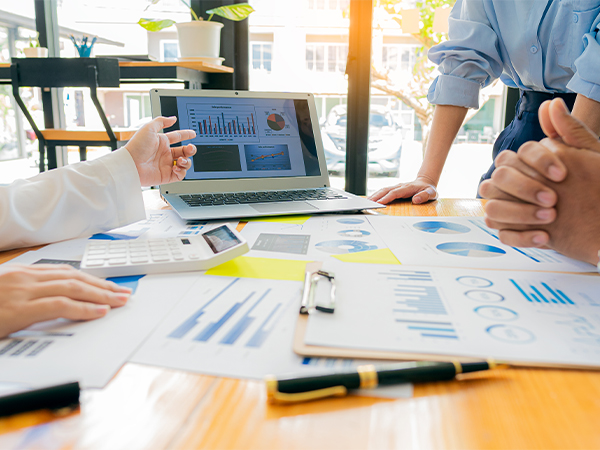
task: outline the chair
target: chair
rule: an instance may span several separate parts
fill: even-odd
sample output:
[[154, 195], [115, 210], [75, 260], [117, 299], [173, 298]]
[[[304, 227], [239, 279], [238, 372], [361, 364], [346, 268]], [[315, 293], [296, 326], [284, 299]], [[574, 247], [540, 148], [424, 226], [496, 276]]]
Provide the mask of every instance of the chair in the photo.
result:
[[[39, 142], [40, 160], [39, 165], [40, 173], [45, 170], [46, 152], [48, 159], [48, 169], [57, 168], [56, 153], [56, 146], [78, 146], [80, 150], [80, 160], [86, 160], [86, 150], [88, 146], [109, 146], [114, 151], [132, 137], [135, 131], [125, 131], [117, 132], [113, 131], [98, 99], [97, 92], [97, 87], [120, 87], [120, 72], [117, 58], [12, 58], [11, 63], [11, 78], [13, 94], [15, 99], [33, 130]], [[38, 128], [19, 94], [19, 87], [39, 87], [43, 89], [70, 87], [89, 87], [91, 98], [106, 130], [102, 131], [51, 129], [42, 130]]]

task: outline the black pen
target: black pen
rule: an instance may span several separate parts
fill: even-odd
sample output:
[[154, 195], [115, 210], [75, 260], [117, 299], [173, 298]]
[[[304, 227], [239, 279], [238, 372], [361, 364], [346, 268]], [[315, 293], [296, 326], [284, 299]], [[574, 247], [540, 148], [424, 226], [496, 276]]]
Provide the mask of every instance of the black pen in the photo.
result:
[[6, 396], [0, 397], [0, 416], [5, 416], [43, 409], [47, 409], [56, 410], [68, 407], [74, 407], [79, 405], [80, 386], [78, 382], [64, 384], [45, 388], [26, 391]]
[[488, 361], [461, 363], [456, 361], [436, 363], [432, 362], [416, 362], [382, 366], [378, 368], [373, 365], [358, 366], [354, 371], [326, 375], [285, 379], [278, 379], [272, 376], [265, 377], [267, 395], [269, 403], [293, 403], [334, 396], [345, 396], [350, 389], [367, 389], [396, 384], [452, 380], [458, 374], [494, 369], [498, 366], [493, 360]]

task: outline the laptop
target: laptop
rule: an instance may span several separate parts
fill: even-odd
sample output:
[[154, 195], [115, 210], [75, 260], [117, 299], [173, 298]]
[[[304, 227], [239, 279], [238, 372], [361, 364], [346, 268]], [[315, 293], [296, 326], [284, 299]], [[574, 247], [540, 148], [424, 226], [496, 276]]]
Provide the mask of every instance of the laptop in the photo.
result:
[[328, 174], [313, 94], [306, 93], [272, 93], [240, 91], [151, 89], [150, 96], [153, 116], [178, 116], [176, 124], [164, 132], [180, 129], [194, 129], [197, 137], [184, 143], [193, 143], [198, 149], [192, 160], [192, 165], [183, 181], [160, 186], [160, 194], [184, 220], [222, 219], [280, 215], [326, 213], [381, 208], [383, 205], [331, 187]]

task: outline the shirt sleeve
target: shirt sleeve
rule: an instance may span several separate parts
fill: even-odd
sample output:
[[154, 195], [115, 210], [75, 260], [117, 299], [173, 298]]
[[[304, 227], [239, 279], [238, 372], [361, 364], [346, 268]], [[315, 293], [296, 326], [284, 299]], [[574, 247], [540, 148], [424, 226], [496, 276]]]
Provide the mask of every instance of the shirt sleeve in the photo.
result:
[[594, 22], [591, 33], [586, 33], [583, 37], [584, 49], [581, 55], [575, 60], [574, 64], [576, 71], [567, 85], [568, 89], [598, 102], [600, 102], [600, 34], [599, 30], [600, 24], [600, 16], [598, 16]]
[[479, 108], [479, 93], [481, 88], [488, 85], [502, 75], [503, 65], [499, 48], [498, 36], [492, 27], [487, 15], [483, 0], [457, 0], [449, 18], [449, 40], [432, 47], [429, 51], [428, 56], [431, 61], [437, 64], [441, 75], [436, 78], [430, 87], [428, 94], [428, 101], [433, 104], [451, 105], [472, 108]]
[[90, 235], [100, 231], [105, 231], [144, 219], [145, 214], [139, 176], [132, 158], [126, 149], [120, 149], [94, 161], [78, 163], [46, 172], [26, 180], [19, 180], [7, 186], [0, 187], [0, 250], [37, 245]]

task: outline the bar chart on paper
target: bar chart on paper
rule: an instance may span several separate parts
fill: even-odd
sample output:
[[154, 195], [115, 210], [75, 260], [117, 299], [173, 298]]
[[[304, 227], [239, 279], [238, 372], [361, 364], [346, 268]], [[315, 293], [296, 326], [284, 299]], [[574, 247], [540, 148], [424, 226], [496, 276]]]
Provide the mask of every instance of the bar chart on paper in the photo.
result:
[[333, 263], [325, 267], [336, 273], [338, 305], [334, 320], [317, 315], [309, 317], [305, 343], [310, 345], [409, 353], [489, 358], [513, 362], [594, 367], [600, 367], [600, 277], [557, 273], [503, 271], [402, 266], [346, 265], [343, 270]]
[[297, 314], [291, 306], [299, 297], [301, 283], [298, 282], [202, 276], [190, 291], [174, 309], [133, 358], [137, 362], [219, 375], [249, 378], [260, 378], [283, 367], [293, 370], [302, 362], [291, 350], [291, 338]]

